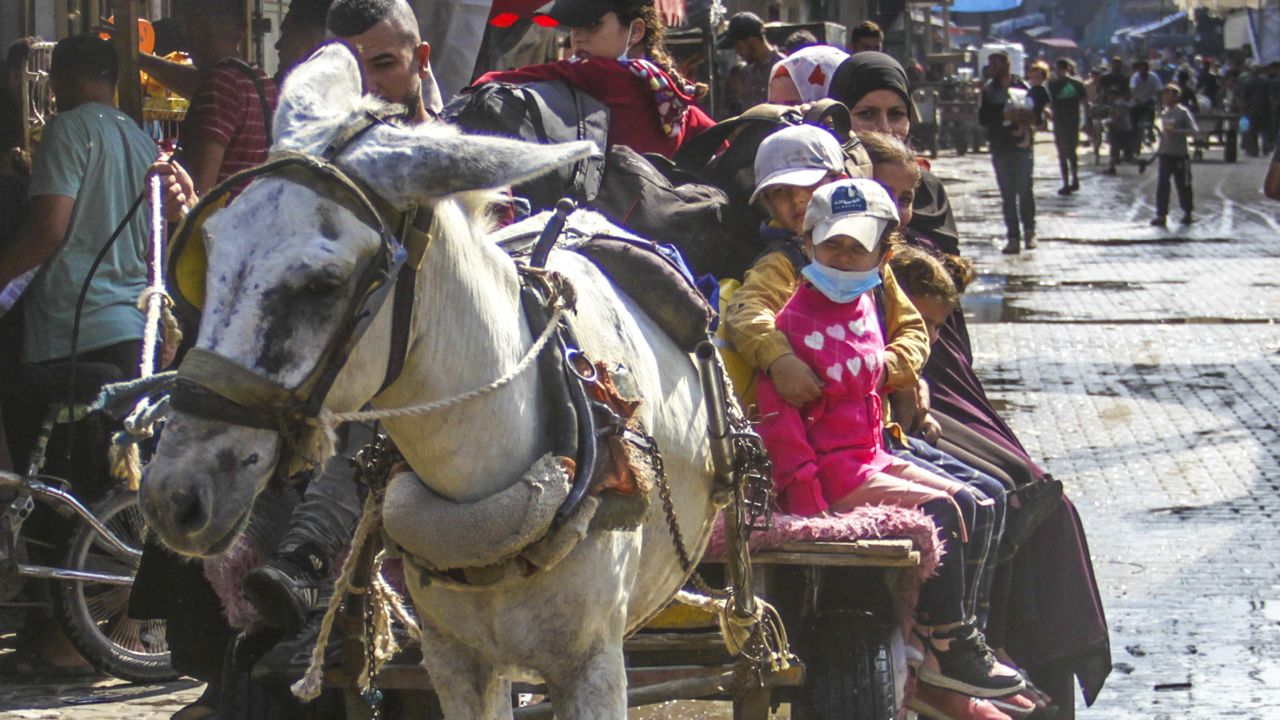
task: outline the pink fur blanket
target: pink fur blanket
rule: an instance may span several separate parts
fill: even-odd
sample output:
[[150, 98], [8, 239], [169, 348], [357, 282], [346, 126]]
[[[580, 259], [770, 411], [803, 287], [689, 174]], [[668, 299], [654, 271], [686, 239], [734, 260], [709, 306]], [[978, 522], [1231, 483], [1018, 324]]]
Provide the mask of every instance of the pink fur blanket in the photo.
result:
[[[923, 558], [919, 570], [921, 580], [930, 576], [942, 559], [943, 548], [932, 520], [921, 511], [889, 505], [861, 506], [850, 512], [817, 516], [800, 516], [774, 512], [770, 529], [751, 533], [749, 544], [752, 551], [768, 550], [790, 543], [812, 541], [850, 541], [874, 539], [910, 539]], [[725, 551], [724, 524], [721, 516], [714, 527], [705, 555], [708, 559], [722, 558]]]
[[[768, 530], [751, 533], [750, 544], [753, 551], [765, 550], [793, 542], [814, 541], [851, 541], [865, 539], [910, 539], [921, 555], [921, 565], [912, 571], [899, 574], [898, 598], [909, 608], [920, 583], [931, 575], [942, 559], [943, 551], [935, 526], [925, 514], [917, 510], [885, 505], [861, 507], [851, 512], [834, 515], [808, 517], [775, 513], [772, 525]], [[255, 609], [244, 599], [240, 586], [244, 576], [264, 562], [261, 554], [243, 537], [223, 555], [205, 561], [205, 573], [221, 600], [229, 623], [238, 630], [252, 626], [260, 619]], [[725, 548], [723, 521], [718, 520], [710, 538], [705, 557], [712, 560], [723, 557]], [[404, 593], [403, 569], [398, 561], [387, 561], [383, 572], [390, 585]], [[335, 576], [343, 561], [340, 557], [332, 564]]]
[[[790, 543], [812, 541], [849, 541], [873, 539], [910, 539], [921, 555], [921, 564], [911, 575], [917, 584], [932, 575], [942, 558], [943, 548], [932, 520], [921, 511], [888, 505], [860, 507], [850, 512], [818, 516], [803, 516], [774, 513], [770, 529], [751, 533], [749, 544], [753, 552], [775, 548]], [[723, 558], [725, 550], [724, 524], [721, 516], [714, 527], [705, 555], [707, 559]]]

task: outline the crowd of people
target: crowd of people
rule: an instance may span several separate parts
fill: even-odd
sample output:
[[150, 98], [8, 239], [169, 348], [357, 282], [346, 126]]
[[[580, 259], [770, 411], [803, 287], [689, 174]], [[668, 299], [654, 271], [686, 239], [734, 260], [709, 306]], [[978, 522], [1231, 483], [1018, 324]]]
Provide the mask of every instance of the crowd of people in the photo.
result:
[[[841, 512], [872, 503], [917, 508], [934, 520], [946, 551], [942, 566], [920, 589], [911, 641], [918, 654], [916, 704], [929, 716], [1005, 720], [1056, 705], [1070, 718], [1076, 678], [1091, 703], [1111, 669], [1107, 631], [1081, 522], [1058, 481], [1032, 458], [987, 397], [975, 365], [960, 299], [975, 275], [943, 185], [909, 145], [916, 113], [906, 70], [883, 50], [884, 33], [872, 22], [853, 28], [846, 51], [799, 34], [775, 47], [755, 14], [733, 15], [718, 46], [740, 59], [727, 80], [735, 114], [766, 104], [805, 105], [831, 98], [845, 105], [857, 144], [818, 124], [781, 127], [753, 149], [755, 185], [746, 209], [764, 217], [752, 246], [764, 246], [721, 311], [732, 347], [758, 376], [745, 395], [774, 464], [779, 510], [800, 515]], [[122, 377], [136, 377], [144, 320], [135, 303], [146, 285], [148, 215], [129, 213], [148, 172], [161, 178], [170, 223], [230, 176], [267, 159], [278, 89], [290, 70], [330, 37], [340, 38], [357, 53], [368, 92], [405, 107], [404, 124], [438, 123], [443, 105], [412, 8], [403, 0], [291, 0], [277, 47], [280, 72], [273, 78], [237, 58], [246, 24], [241, 0], [181, 0], [176, 8], [193, 66], [142, 55], [145, 72], [190, 102], [175, 157], [160, 156], [155, 142], [114, 106], [119, 69], [112, 45], [94, 36], [70, 37], [55, 46], [50, 74], [59, 110], [31, 159], [16, 151], [1, 157], [0, 284], [21, 295], [20, 308], [0, 320], [22, 338], [20, 363], [59, 364], [71, 357], [115, 365]], [[1080, 190], [1078, 141], [1100, 107], [1109, 119], [1112, 170], [1125, 159], [1144, 164], [1134, 137], [1159, 117], [1157, 224], [1165, 225], [1172, 183], [1188, 224], [1192, 219], [1189, 141], [1200, 132], [1195, 117], [1219, 110], [1242, 114], [1246, 153], [1271, 152], [1279, 119], [1280, 64], [1218, 71], [1213, 61], [1196, 58], [1164, 79], [1144, 60], [1080, 78], [1071, 59], [1035, 63], [1020, 78], [1003, 52], [990, 55], [979, 106], [1002, 202], [1009, 254], [1035, 248], [1034, 133], [1051, 119], [1065, 196]], [[475, 84], [561, 81], [594, 97], [611, 111], [607, 143], [669, 158], [716, 123], [701, 106], [707, 87], [682, 75], [664, 47], [664, 22], [649, 0], [556, 0], [546, 15], [569, 34], [570, 59], [480, 75]], [[244, 595], [284, 637], [262, 662], [274, 673], [296, 676], [307, 663], [329, 592], [332, 565], [349, 543], [362, 503], [351, 464], [339, 456], [307, 482], [282, 535], [244, 582]], [[134, 588], [133, 615], [166, 619], [174, 669], [210, 683], [203, 697], [177, 716], [187, 720], [217, 713], [222, 651], [235, 635], [202, 571], [149, 544]], [[28, 654], [47, 667], [75, 669], [74, 650], [34, 623]], [[103, 242], [103, 229], [121, 225], [123, 236], [97, 268], [80, 308], [76, 297]], [[4, 428], [37, 423], [30, 409], [4, 398]], [[339, 443], [348, 454], [368, 441], [372, 428], [353, 424]], [[24, 58], [18, 46], [8, 57], [10, 87]], [[10, 432], [11, 457], [26, 457], [21, 432]], [[870, 157], [870, 171], [854, 170], [852, 147]], [[1267, 191], [1280, 195], [1280, 173], [1274, 164]], [[16, 147], [5, 106], [4, 147]]]

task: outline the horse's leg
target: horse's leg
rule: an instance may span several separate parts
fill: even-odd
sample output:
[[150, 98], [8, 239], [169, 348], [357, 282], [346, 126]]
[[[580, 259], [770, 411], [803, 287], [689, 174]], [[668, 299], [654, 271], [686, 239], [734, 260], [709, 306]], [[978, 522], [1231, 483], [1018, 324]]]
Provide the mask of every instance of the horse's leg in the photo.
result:
[[611, 641], [609, 645], [603, 647], [588, 655], [577, 668], [547, 678], [548, 689], [556, 718], [560, 720], [624, 720], [627, 714], [626, 673], [621, 641]]
[[429, 674], [432, 686], [439, 698], [446, 720], [511, 720], [512, 716], [510, 682], [499, 677], [494, 667], [483, 659], [472, 649], [446, 637], [425, 624], [422, 626], [423, 638], [423, 663]]

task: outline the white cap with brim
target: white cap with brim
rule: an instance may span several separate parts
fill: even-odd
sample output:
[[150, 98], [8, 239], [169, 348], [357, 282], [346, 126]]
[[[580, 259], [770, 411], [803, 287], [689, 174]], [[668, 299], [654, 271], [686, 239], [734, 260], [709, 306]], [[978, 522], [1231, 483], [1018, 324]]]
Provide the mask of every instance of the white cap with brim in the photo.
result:
[[884, 187], [874, 180], [860, 178], [834, 182], [818, 189], [811, 199], [805, 214], [804, 229], [812, 232], [812, 241], [815, 246], [837, 236], [850, 236], [870, 252], [875, 250], [886, 230], [899, 224], [899, 218], [896, 206]]
[[759, 146], [754, 164], [756, 187], [748, 202], [754, 204], [765, 190], [779, 186], [811, 187], [830, 175], [845, 173], [844, 155], [839, 143], [829, 131], [812, 125], [800, 125], [784, 128], [766, 137]]
[[855, 216], [853, 217], [833, 218], [818, 224], [813, 228], [812, 241], [815, 246], [837, 236], [848, 236], [853, 238], [868, 251], [874, 251], [885, 230], [891, 223], [886, 220], [865, 216]]

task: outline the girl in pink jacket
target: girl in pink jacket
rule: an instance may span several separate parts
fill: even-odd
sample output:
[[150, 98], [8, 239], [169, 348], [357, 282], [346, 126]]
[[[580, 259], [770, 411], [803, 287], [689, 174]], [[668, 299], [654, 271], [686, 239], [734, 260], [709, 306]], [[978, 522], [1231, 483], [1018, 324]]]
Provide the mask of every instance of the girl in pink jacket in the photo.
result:
[[887, 236], [898, 226], [896, 205], [882, 186], [870, 179], [840, 180], [819, 188], [811, 198], [803, 224], [812, 261], [802, 272], [806, 280], [776, 318], [777, 328], [786, 335], [796, 354], [824, 381], [822, 397], [799, 409], [782, 400], [766, 374], [758, 382], [758, 402], [762, 418], [759, 429], [773, 461], [782, 510], [801, 515], [846, 511], [867, 504], [890, 504], [919, 509], [931, 516], [941, 532], [946, 555], [936, 574], [921, 585], [916, 611], [919, 633], [928, 653], [917, 674], [922, 682], [983, 698], [1001, 697], [1023, 690], [1024, 682], [1018, 671], [995, 660], [980, 630], [964, 611], [966, 532], [954, 495], [965, 492], [965, 486], [892, 456], [883, 446], [880, 388], [884, 380], [884, 335], [872, 291], [880, 282], [880, 264], [884, 260]]

